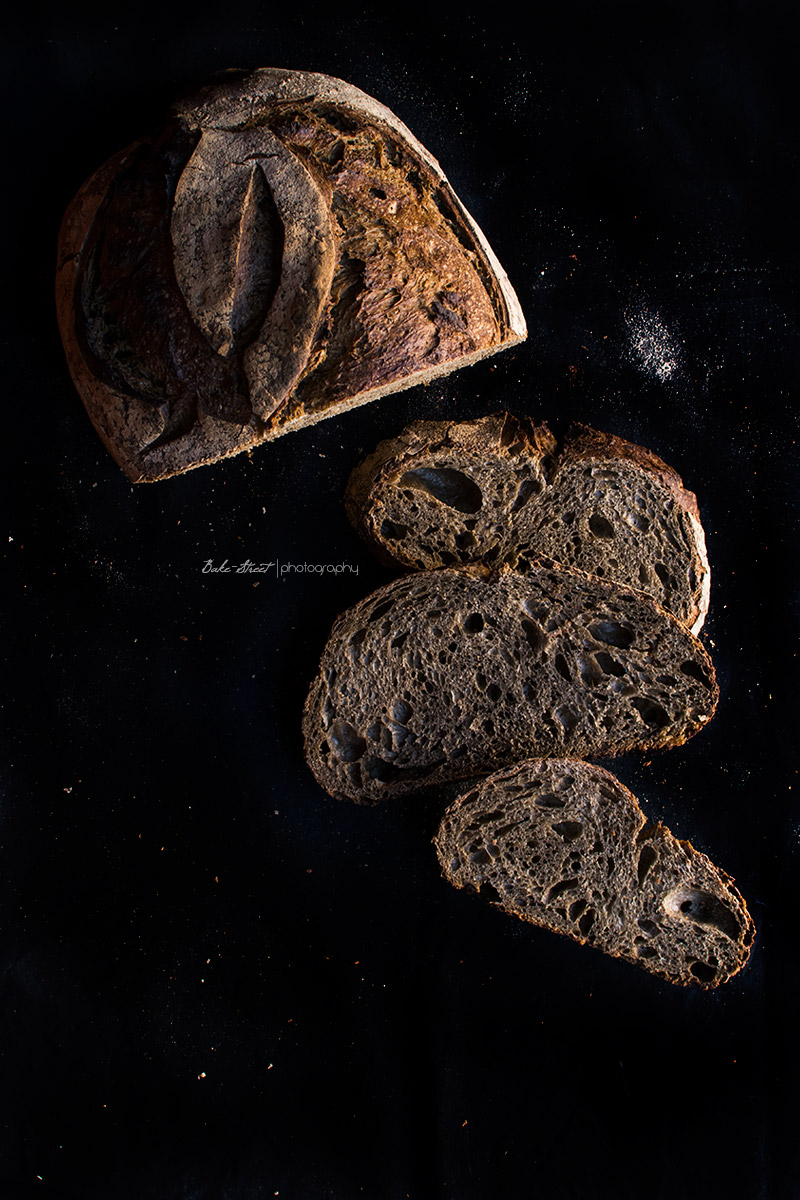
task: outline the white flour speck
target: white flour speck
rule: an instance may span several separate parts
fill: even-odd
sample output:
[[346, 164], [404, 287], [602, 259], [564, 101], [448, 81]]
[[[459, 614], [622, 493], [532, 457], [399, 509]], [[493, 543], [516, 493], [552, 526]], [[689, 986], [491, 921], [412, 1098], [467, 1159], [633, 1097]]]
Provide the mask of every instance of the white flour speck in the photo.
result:
[[657, 313], [645, 306], [635, 309], [630, 309], [623, 315], [627, 326], [632, 353], [646, 372], [654, 376], [661, 382], [665, 382], [681, 369], [680, 352], [673, 337]]

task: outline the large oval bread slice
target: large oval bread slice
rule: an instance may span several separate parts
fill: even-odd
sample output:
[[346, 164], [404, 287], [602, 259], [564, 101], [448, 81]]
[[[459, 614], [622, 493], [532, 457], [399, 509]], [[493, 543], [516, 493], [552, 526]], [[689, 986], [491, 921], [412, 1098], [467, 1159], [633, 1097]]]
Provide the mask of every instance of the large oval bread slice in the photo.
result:
[[718, 694], [713, 665], [704, 648], [680, 622], [645, 595], [581, 573], [535, 562], [524, 576], [507, 569], [491, 574], [473, 569], [446, 569], [403, 576], [358, 603], [335, 622], [305, 706], [304, 733], [307, 760], [323, 788], [333, 794], [368, 803], [448, 780], [471, 777], [532, 756], [606, 756], [629, 750], [679, 746], [712, 717]]
[[749, 956], [755, 930], [744, 901], [730, 878], [701, 853], [659, 824], [648, 824], [635, 796], [607, 771], [587, 762], [551, 759], [525, 762], [487, 778], [447, 809], [434, 840], [444, 875], [455, 886], [475, 890], [502, 910], [642, 966], [673, 983], [715, 987], [740, 970]]
[[401, 567], [429, 569], [472, 562], [507, 563], [525, 571], [532, 556], [547, 555], [562, 564], [644, 590], [698, 633], [708, 609], [710, 572], [696, 499], [673, 469], [648, 450], [617, 437], [574, 424], [560, 447], [546, 426], [498, 412], [470, 422], [424, 421], [411, 424], [396, 438], [385, 441], [352, 473], [345, 502], [351, 522], [382, 560]]

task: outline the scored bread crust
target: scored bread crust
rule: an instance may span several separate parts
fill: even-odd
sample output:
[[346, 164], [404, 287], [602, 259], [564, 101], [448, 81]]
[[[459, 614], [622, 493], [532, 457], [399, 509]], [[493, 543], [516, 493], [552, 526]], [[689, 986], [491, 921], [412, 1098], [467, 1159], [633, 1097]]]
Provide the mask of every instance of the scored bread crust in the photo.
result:
[[[391, 111], [350, 84], [317, 73], [269, 69], [236, 73], [176, 104], [163, 130], [115, 155], [85, 183], [66, 212], [59, 240], [56, 294], [60, 329], [73, 381], [106, 447], [133, 481], [153, 481], [247, 450], [264, 441], [459, 368], [521, 341], [527, 334], [518, 298], [481, 230], [461, 204], [438, 163]], [[159, 275], [133, 321], [133, 353], [125, 324], [127, 267], [113, 275], [132, 253], [151, 261], [158, 243]], [[262, 311], [276, 271], [280, 277], [272, 310]], [[165, 349], [149, 362], [147, 344], [159, 338]], [[164, 362], [174, 358], [177, 364], [166, 385]], [[139, 249], [130, 239], [141, 224], [144, 231]], [[147, 308], [161, 288], [162, 310]]]
[[553, 759], [524, 762], [492, 775], [461, 795], [445, 812], [434, 840], [443, 874], [454, 886], [476, 891], [505, 912], [637, 964], [672, 983], [712, 988], [726, 981], [746, 964], [755, 934], [754, 924], [732, 879], [686, 841], [679, 840], [661, 824], [649, 824], [635, 796], [606, 769], [582, 761]]
[[320, 785], [330, 794], [370, 804], [434, 784], [485, 774], [528, 756], [608, 756], [632, 750], [667, 748], [682, 744], [711, 718], [719, 695], [713, 665], [706, 651], [685, 626], [644, 594], [542, 561], [523, 575], [504, 567], [493, 573], [481, 568], [444, 569], [402, 576], [358, 603], [335, 622], [305, 704], [303, 726], [306, 758]]
[[[646, 591], [698, 633], [709, 607], [710, 569], [696, 498], [670, 466], [646, 448], [575, 422], [560, 447], [547, 426], [503, 412], [470, 421], [423, 421], [412, 423], [398, 437], [386, 440], [352, 472], [344, 500], [350, 521], [375, 554], [388, 564], [413, 569], [478, 561], [505, 562], [524, 570], [530, 555], [543, 554], [574, 567]], [[584, 491], [577, 506], [572, 501], [576, 485]]]

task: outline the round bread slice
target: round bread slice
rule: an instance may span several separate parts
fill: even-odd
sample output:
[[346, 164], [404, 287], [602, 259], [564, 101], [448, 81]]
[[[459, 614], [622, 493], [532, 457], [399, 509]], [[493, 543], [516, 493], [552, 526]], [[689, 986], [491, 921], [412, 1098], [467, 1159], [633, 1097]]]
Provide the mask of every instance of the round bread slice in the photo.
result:
[[358, 603], [335, 622], [305, 704], [304, 731], [306, 757], [321, 786], [331, 794], [369, 803], [449, 780], [473, 777], [532, 756], [589, 757], [681, 745], [712, 717], [718, 694], [713, 665], [704, 648], [684, 625], [644, 594], [552, 564], [532, 563], [524, 576], [505, 568], [495, 573], [466, 568], [414, 573], [400, 578]]
[[434, 841], [444, 875], [456, 887], [474, 890], [504, 911], [634, 963], [673, 983], [713, 988], [729, 979], [746, 964], [755, 934], [754, 924], [732, 879], [691, 846], [660, 824], [648, 824], [635, 796], [610, 773], [596, 765], [573, 759], [530, 760], [491, 776], [462, 796], [445, 812]]
[[396, 438], [385, 441], [353, 472], [346, 493], [346, 508], [352, 524], [382, 561], [406, 568], [427, 569], [473, 562], [507, 563], [524, 572], [532, 557], [546, 555], [568, 566], [645, 591], [697, 633], [708, 611], [710, 573], [696, 497], [686, 489], [677, 473], [652, 452], [615, 436], [574, 424], [560, 447], [546, 426], [502, 412], [467, 422], [424, 421], [411, 424]]

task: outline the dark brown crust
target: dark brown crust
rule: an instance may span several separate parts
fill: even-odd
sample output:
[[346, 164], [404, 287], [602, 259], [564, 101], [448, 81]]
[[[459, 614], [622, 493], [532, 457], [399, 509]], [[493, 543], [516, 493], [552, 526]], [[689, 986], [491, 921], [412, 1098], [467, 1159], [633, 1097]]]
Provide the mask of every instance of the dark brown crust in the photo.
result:
[[[437, 163], [388, 109], [341, 81], [309, 73], [262, 70], [226, 81], [179, 105], [165, 128], [197, 145], [206, 135], [214, 144], [208, 163], [231, 154], [237, 194], [249, 159], [264, 164], [248, 209], [241, 230], [269, 230], [268, 187], [285, 187], [275, 195], [287, 235], [282, 277], [298, 276], [297, 294], [312, 295], [302, 270], [303, 240], [287, 236], [306, 216], [310, 243], [322, 266], [315, 276], [329, 293], [303, 341], [297, 338], [304, 314], [291, 313], [291, 295], [285, 295], [264, 346], [256, 354], [260, 287], [250, 287], [250, 317], [238, 326], [252, 341], [224, 338], [214, 312], [204, 326], [199, 353], [188, 349], [198, 330], [178, 332], [189, 316], [170, 263], [158, 268], [156, 293], [164, 290], [163, 321], [153, 311], [152, 289], [126, 309], [125, 274], [117, 271], [113, 238], [132, 262], [140, 251], [126, 240], [141, 221], [120, 219], [107, 240], [103, 220], [120, 171], [129, 171], [134, 155], [152, 143], [143, 140], [108, 162], [84, 185], [65, 216], [60, 238], [57, 289], [59, 324], [74, 382], [103, 440], [132, 481], [158, 479], [222, 458], [333, 414], [449, 372], [521, 340], [526, 330], [516, 297], [480, 230], [454, 195]], [[214, 197], [205, 210], [196, 185], [188, 216], [171, 229], [174, 238], [203, 233], [196, 245], [176, 244], [184, 282], [207, 275], [206, 255], [226, 242], [193, 223], [197, 213], [216, 213]], [[101, 268], [100, 305], [110, 305], [111, 335], [87, 344], [82, 285], [89, 259]], [[169, 213], [153, 175], [151, 214], [145, 192], [131, 200], [157, 229], [154, 245], [167, 246]], [[121, 375], [103, 356], [122, 330]], [[276, 135], [282, 137], [287, 170], [271, 166]], [[240, 263], [259, 265], [246, 248], [236, 261], [236, 289], [241, 285]], [[194, 172], [201, 190], [220, 175], [216, 169]], [[192, 364], [208, 357], [207, 337], [212, 335], [212, 362], [194, 373]], [[349, 148], [343, 160], [336, 141], [338, 125]], [[375, 229], [376, 245], [359, 244], [371, 226]], [[177, 374], [163, 376], [162, 363], [177, 361]], [[194, 316], [204, 305], [202, 289], [195, 289]], [[326, 210], [315, 209], [314, 188]], [[175, 180], [166, 179], [166, 193], [171, 197]], [[247, 315], [247, 281], [241, 294]]]

